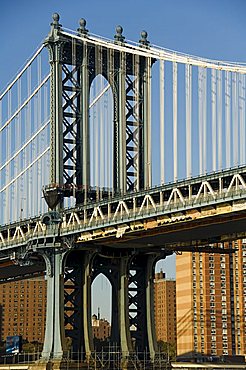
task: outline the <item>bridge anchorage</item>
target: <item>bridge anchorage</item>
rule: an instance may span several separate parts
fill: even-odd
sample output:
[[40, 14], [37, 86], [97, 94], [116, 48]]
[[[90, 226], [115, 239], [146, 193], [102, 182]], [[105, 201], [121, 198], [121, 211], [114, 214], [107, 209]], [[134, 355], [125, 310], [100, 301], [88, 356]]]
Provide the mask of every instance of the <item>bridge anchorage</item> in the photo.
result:
[[[49, 51], [50, 73], [42, 80], [41, 68], [38, 68], [39, 86], [31, 93], [31, 72], [27, 72], [28, 97], [23, 104], [19, 100], [17, 109], [12, 115], [9, 97], [7, 109], [9, 116], [0, 129], [0, 140], [8, 142], [12, 131], [17, 138], [21, 125], [22, 111], [27, 105], [27, 114], [23, 112], [25, 125], [34, 118], [39, 123], [35, 133], [31, 127], [22, 131], [25, 143], [12, 154], [6, 144], [2, 150], [5, 163], [0, 165], [0, 171], [6, 181], [1, 183], [0, 195], [7, 193], [2, 199], [4, 205], [15, 199], [20, 206], [20, 218], [12, 206], [0, 228], [0, 249], [2, 265], [0, 271], [0, 281], [15, 279], [45, 272], [47, 283], [47, 306], [45, 340], [42, 354], [38, 364], [45, 367], [51, 363], [54, 367], [73, 366], [68, 360], [68, 352], [73, 353], [72, 358], [87, 368], [103, 367], [119, 369], [141, 368], [144, 361], [153, 367], [159, 359], [155, 334], [153, 296], [154, 270], [157, 261], [174, 253], [183, 251], [217, 253], [234, 253], [228, 242], [246, 237], [245, 226], [246, 169], [245, 164], [245, 66], [220, 63], [182, 55], [151, 46], [144, 30], [138, 44], [126, 43], [122, 27], [118, 26], [113, 41], [93, 36], [86, 28], [86, 21], [81, 18], [77, 32], [66, 31], [59, 23], [59, 15], [54, 13], [50, 32], [34, 58], [0, 97], [0, 101], [9, 93], [17, 80], [19, 97], [22, 88], [18, 81], [44, 47]], [[160, 61], [160, 131], [164, 137], [164, 94], [164, 63], [171, 63], [172, 78], [173, 170], [173, 181], [167, 182], [164, 177], [164, 155], [160, 157], [161, 184], [157, 186], [152, 185], [151, 94], [152, 69]], [[108, 346], [121, 354], [108, 362], [109, 353], [105, 347], [103, 357], [96, 359], [92, 336], [91, 315], [91, 285], [100, 273], [107, 277], [112, 286], [112, 326]], [[185, 78], [186, 136], [185, 155], [186, 181], [178, 177], [177, 101], [178, 63], [185, 72]], [[192, 172], [191, 130], [192, 112], [192, 68], [196, 68], [197, 100], [193, 99], [199, 114], [199, 170], [196, 174]], [[227, 134], [231, 128], [228, 107], [231, 103], [238, 124], [234, 144], [240, 143], [241, 147], [232, 156], [230, 140], [226, 137], [228, 151], [223, 158], [220, 139], [225, 125]], [[37, 191], [31, 189], [32, 181], [43, 188], [43, 194], [48, 207], [43, 202], [38, 212], [33, 206], [29, 217], [22, 204], [31, 198], [37, 202]], [[105, 102], [107, 115], [110, 110], [113, 115], [105, 117], [105, 112], [100, 112], [97, 124], [92, 125], [93, 108], [107, 92], [110, 101]], [[206, 142], [206, 118], [210, 111], [212, 118], [212, 146]], [[225, 122], [221, 119], [222, 111], [220, 106], [222, 91], [225, 91]], [[211, 86], [211, 106], [207, 108], [204, 103], [208, 85]], [[29, 105], [35, 95], [40, 93], [40, 99], [34, 107], [37, 118]], [[42, 95], [40, 90], [49, 81], [51, 93]], [[212, 152], [211, 173], [207, 173], [208, 152]], [[41, 101], [47, 111], [48, 99], [50, 108], [49, 120], [42, 111]], [[23, 163], [28, 168], [16, 174], [15, 169]], [[29, 155], [25, 152], [32, 143], [36, 151]], [[49, 172], [49, 181], [45, 175], [39, 185], [40, 176]], [[17, 132], [10, 126], [16, 120]], [[66, 338], [70, 338], [71, 347], [68, 349]], [[160, 145], [160, 154], [164, 153], [163, 145]], [[235, 112], [240, 107], [240, 118]], [[23, 150], [23, 159], [18, 157]], [[13, 170], [9, 167], [14, 160]], [[99, 89], [94, 85], [98, 81]], [[13, 171], [15, 178], [10, 178]]]

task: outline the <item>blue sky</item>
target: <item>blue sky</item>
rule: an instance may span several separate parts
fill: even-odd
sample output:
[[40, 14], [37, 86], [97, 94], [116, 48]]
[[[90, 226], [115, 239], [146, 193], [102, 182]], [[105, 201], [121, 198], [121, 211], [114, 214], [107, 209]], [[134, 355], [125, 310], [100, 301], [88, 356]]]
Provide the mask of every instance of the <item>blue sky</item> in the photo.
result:
[[[119, 24], [123, 26], [126, 39], [138, 41], [142, 30], [146, 30], [149, 35], [149, 40], [153, 44], [190, 54], [221, 60], [246, 62], [246, 0], [125, 0], [121, 1], [105, 0], [44, 0], [40, 1], [34, 0], [1, 0], [0, 11], [1, 45], [0, 72], [0, 90], [2, 90], [45, 38], [49, 31], [53, 13], [57, 11], [60, 15], [60, 22], [65, 28], [78, 29], [78, 20], [82, 17], [87, 20], [87, 27], [91, 33], [111, 38], [115, 35], [115, 27]], [[160, 266], [167, 271], [168, 276], [174, 276], [174, 258], [168, 258], [167, 264], [161, 263]], [[98, 289], [107, 291], [106, 283], [98, 282]], [[95, 306], [99, 305], [96, 301]]]
[[125, 0], [121, 1], [107, 0], [69, 0], [1, 0], [0, 9], [1, 44], [0, 77], [0, 91], [6, 85], [15, 73], [43, 40], [49, 31], [52, 13], [57, 12], [61, 15], [61, 24], [66, 28], [77, 29], [79, 18], [84, 17], [87, 21], [87, 27], [92, 33], [112, 38], [115, 33], [115, 26], [119, 24], [124, 27], [124, 34], [127, 39], [138, 41], [140, 32], [144, 29], [148, 31], [150, 41], [155, 44], [187, 53], [216, 59], [242, 61], [246, 61], [246, 47], [245, 43], [246, 27], [245, 17], [246, 13], [246, 0]]

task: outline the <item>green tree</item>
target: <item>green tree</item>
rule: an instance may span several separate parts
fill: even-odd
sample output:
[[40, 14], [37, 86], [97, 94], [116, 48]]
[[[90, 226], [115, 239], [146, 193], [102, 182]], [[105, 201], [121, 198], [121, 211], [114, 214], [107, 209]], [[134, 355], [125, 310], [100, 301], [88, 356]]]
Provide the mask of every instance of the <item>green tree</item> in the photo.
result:
[[158, 340], [158, 350], [161, 352], [166, 354], [168, 360], [171, 361], [175, 361], [176, 359], [176, 344], [174, 343], [165, 342], [160, 340], [159, 342]]

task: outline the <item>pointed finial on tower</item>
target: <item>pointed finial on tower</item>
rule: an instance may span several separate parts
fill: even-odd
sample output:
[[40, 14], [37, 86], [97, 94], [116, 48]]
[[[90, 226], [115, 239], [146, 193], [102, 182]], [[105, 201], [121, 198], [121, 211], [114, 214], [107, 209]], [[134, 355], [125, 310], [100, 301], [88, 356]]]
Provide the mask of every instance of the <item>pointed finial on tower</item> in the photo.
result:
[[114, 37], [115, 41], [118, 42], [124, 42], [125, 38], [122, 34], [123, 32], [123, 30], [122, 26], [118, 25], [116, 28], [116, 35]]
[[147, 40], [148, 34], [147, 32], [143, 30], [140, 35], [141, 37], [141, 39], [139, 41], [140, 44], [144, 46], [149, 46], [150, 42]]
[[58, 13], [54, 13], [52, 17], [53, 18], [53, 22], [51, 24], [52, 28], [55, 29], [60, 30], [60, 29], [62, 25], [60, 24], [59, 23], [60, 17]]
[[86, 20], [83, 18], [82, 17], [79, 21], [79, 26], [80, 26], [77, 30], [79, 34], [80, 35], [84, 35], [84, 36], [88, 34], [88, 29], [85, 28], [86, 24]]

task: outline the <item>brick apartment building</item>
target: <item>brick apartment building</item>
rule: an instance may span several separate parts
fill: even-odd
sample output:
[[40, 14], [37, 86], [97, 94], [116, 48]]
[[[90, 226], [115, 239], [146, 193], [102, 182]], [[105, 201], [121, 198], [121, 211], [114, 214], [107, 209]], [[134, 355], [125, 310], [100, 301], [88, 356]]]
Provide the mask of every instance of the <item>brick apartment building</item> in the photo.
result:
[[46, 282], [44, 277], [35, 277], [37, 278], [16, 281], [0, 284], [0, 306], [1, 310], [0, 313], [1, 317], [0, 336], [0, 340], [5, 341], [7, 336], [20, 335], [29, 342], [36, 342], [43, 343], [44, 339], [46, 306]]
[[161, 341], [172, 344], [176, 344], [176, 284], [175, 280], [170, 280], [165, 278], [165, 274], [161, 270], [161, 272], [155, 274], [154, 292], [155, 312], [155, 321], [157, 341]]
[[246, 239], [233, 242], [232, 246], [238, 250], [234, 253], [230, 254], [200, 253], [191, 253], [187, 252], [176, 257], [176, 283], [177, 305], [177, 354], [180, 356], [193, 356], [207, 355], [211, 356], [232, 355], [245, 355], [246, 351]]
[[98, 318], [95, 314], [92, 317], [92, 330], [93, 338], [95, 338], [103, 341], [110, 337], [111, 331], [111, 327], [109, 322], [105, 319], [100, 319], [100, 315]]

